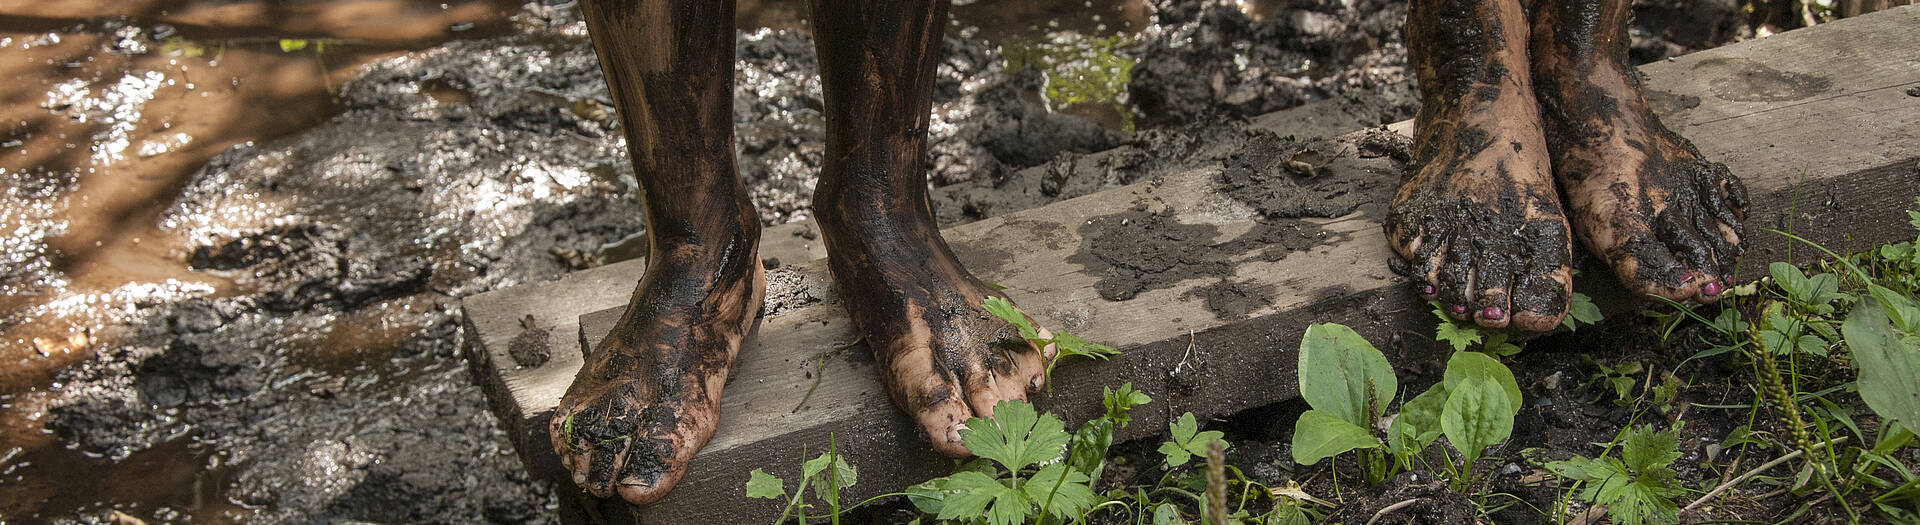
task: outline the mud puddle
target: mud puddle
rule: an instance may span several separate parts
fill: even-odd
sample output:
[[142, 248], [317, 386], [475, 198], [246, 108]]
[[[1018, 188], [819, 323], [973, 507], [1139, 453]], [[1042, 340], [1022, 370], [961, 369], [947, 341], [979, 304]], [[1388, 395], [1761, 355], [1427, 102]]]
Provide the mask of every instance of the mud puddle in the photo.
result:
[[[0, 515], [38, 521], [108, 522], [116, 512], [153, 522], [522, 522], [550, 520], [552, 500], [544, 484], [527, 479], [459, 359], [458, 297], [575, 270], [589, 254], [641, 232], [630, 171], [593, 54], [569, 2], [89, 0], [52, 7], [0, 7], [0, 69], [24, 80], [0, 89], [0, 191], [0, 316], [0, 501]], [[963, 3], [956, 8], [937, 85], [930, 168], [940, 191], [942, 221], [963, 222], [1123, 184], [1158, 172], [1226, 158], [1226, 121], [1313, 100], [1371, 92], [1381, 108], [1353, 114], [1354, 128], [1404, 118], [1411, 110], [1389, 93], [1409, 90], [1397, 34], [1404, 7], [1381, 1], [1289, 9], [1279, 4], [1156, 0], [1099, 5], [1068, 1]], [[765, 223], [805, 219], [820, 155], [819, 89], [801, 1], [741, 1], [736, 113], [742, 171]], [[1042, 96], [1067, 79], [1104, 97], [1088, 104], [1138, 112], [1139, 135]], [[997, 43], [1021, 39], [1053, 45], [1047, 68], [1006, 68]], [[1155, 110], [1139, 97], [1185, 90], [1203, 104]], [[1115, 57], [1158, 72], [1115, 84]], [[1100, 163], [1075, 161], [1117, 146], [1128, 147]], [[1183, 61], [1209, 64], [1181, 73], [1165, 68]]]
[[[85, 1], [0, 6], [0, 72], [13, 80], [0, 90], [0, 200], [0, 278], [0, 363], [0, 471], [0, 515], [21, 519], [97, 516], [112, 510], [159, 521], [221, 522], [251, 514], [224, 496], [233, 474], [209, 446], [192, 441], [193, 427], [181, 425], [151, 447], [119, 454], [79, 447], [45, 430], [63, 383], [58, 377], [132, 335], [154, 305], [243, 295], [252, 291], [228, 272], [197, 271], [184, 262], [192, 242], [160, 226], [160, 218], [198, 168], [227, 148], [270, 140], [321, 124], [342, 110], [335, 98], [340, 86], [365, 64], [455, 39], [493, 37], [510, 32], [518, 2], [484, 1]], [[220, 219], [232, 223], [274, 219], [236, 208]], [[367, 334], [386, 322], [341, 323], [341, 329]], [[349, 345], [379, 352], [395, 344]], [[169, 420], [178, 410], [157, 414]]]

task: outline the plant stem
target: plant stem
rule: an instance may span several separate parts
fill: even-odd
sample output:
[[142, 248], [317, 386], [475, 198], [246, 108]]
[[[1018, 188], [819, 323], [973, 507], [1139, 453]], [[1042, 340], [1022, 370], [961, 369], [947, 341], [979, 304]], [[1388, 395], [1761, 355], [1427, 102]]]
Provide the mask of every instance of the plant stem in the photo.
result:
[[[1765, 471], [1802, 456], [1807, 451], [1803, 450], [1796, 450], [1746, 472], [1735, 478], [1716, 487], [1703, 496], [1697, 499], [1683, 508], [1683, 513], [1694, 509], [1724, 492]], [[1845, 435], [1830, 441], [1818, 444], [1813, 448], [1823, 448], [1843, 444], [1848, 439]]]

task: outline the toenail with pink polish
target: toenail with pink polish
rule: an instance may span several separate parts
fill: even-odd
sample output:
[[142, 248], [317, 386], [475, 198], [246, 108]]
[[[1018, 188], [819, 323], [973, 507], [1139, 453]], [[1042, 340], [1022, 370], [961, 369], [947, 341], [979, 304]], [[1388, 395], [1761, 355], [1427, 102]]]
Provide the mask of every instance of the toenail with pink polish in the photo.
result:
[[1481, 315], [1484, 319], [1493, 320], [1499, 320], [1504, 319], [1505, 313], [1502, 308], [1495, 306], [1489, 306], [1482, 310]]
[[1701, 289], [1702, 294], [1708, 296], [1718, 296], [1722, 291], [1721, 283], [1717, 282], [1710, 282], [1703, 285]]
[[1468, 310], [1467, 306], [1463, 305], [1453, 305], [1449, 307], [1449, 308], [1452, 313], [1457, 314], [1465, 314]]

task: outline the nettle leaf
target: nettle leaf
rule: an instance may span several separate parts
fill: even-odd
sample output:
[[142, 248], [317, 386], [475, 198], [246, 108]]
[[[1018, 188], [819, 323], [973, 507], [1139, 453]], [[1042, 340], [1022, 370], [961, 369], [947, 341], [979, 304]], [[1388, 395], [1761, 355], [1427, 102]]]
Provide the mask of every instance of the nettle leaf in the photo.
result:
[[1352, 424], [1328, 413], [1309, 409], [1297, 419], [1292, 441], [1292, 453], [1294, 461], [1302, 465], [1314, 465], [1323, 459], [1356, 449], [1371, 449], [1382, 445], [1370, 430]]
[[1135, 390], [1131, 383], [1127, 381], [1117, 390], [1109, 388], [1103, 388], [1103, 405], [1106, 410], [1104, 417], [1123, 427], [1129, 424], [1131, 420], [1130, 411], [1132, 407], [1141, 405], [1151, 402], [1151, 398], [1142, 392]]
[[1920, 380], [1920, 351], [1911, 338], [1901, 336], [1894, 328], [1885, 310], [1879, 306], [1877, 289], [1875, 298], [1866, 300], [1847, 317], [1842, 326], [1845, 341], [1849, 347], [1859, 373], [1857, 383], [1860, 395], [1871, 409], [1882, 418], [1896, 420], [1909, 431], [1920, 434]]
[[750, 479], [745, 483], [746, 496], [750, 498], [775, 499], [785, 498], [784, 481], [780, 478], [767, 473], [756, 467], [750, 473]]
[[982, 308], [991, 314], [1017, 327], [1022, 337], [1029, 340], [1036, 340], [1040, 339], [1036, 328], [1026, 315], [1015, 306], [1007, 298], [994, 296], [985, 298]]
[[1669, 467], [1673, 461], [1682, 456], [1678, 449], [1677, 432], [1671, 431], [1655, 432], [1649, 425], [1628, 431], [1622, 443], [1622, 457], [1627, 467], [1637, 473], [1646, 473], [1653, 470]]
[[968, 428], [960, 431], [964, 446], [977, 456], [994, 460], [1015, 473], [1028, 466], [1059, 458], [1070, 439], [1060, 419], [1052, 414], [1037, 414], [1032, 405], [1023, 401], [1007, 400], [994, 406], [994, 419], [972, 418], [965, 423]]
[[1229, 444], [1223, 440], [1224, 433], [1219, 431], [1198, 432], [1198, 425], [1192, 413], [1188, 412], [1169, 424], [1172, 441], [1164, 442], [1158, 449], [1165, 457], [1169, 467], [1177, 467], [1190, 461], [1192, 456], [1204, 456], [1210, 443], [1218, 441], [1224, 450]]
[[1447, 343], [1456, 351], [1463, 351], [1471, 345], [1482, 341], [1482, 335], [1476, 328], [1458, 323], [1451, 319], [1443, 316], [1442, 322], [1437, 325], [1435, 340]]
[[[839, 490], [852, 486], [857, 482], [857, 472], [843, 457], [830, 451], [803, 463], [803, 477], [810, 480], [815, 496], [824, 501], [833, 501], [832, 495]], [[830, 461], [835, 467], [834, 472], [830, 474], [825, 471]]]
[[1574, 292], [1571, 296], [1569, 312], [1567, 316], [1563, 318], [1562, 325], [1571, 331], [1576, 329], [1576, 322], [1580, 324], [1595, 324], [1604, 319], [1603, 313], [1590, 297], [1582, 293]]
[[1092, 508], [1099, 500], [1088, 485], [1090, 478], [1082, 473], [1068, 470], [1063, 464], [1053, 464], [1039, 470], [1022, 486], [1027, 496], [1034, 504], [1045, 506], [1042, 510], [1059, 518], [1064, 522], [1079, 516]]
[[1455, 448], [1470, 458], [1476, 458], [1488, 447], [1505, 440], [1511, 435], [1514, 414], [1517, 413], [1502, 386], [1494, 380], [1486, 377], [1476, 377], [1449, 388], [1450, 392], [1441, 417], [1441, 426], [1444, 434]]
[[1301, 394], [1313, 408], [1327, 412], [1356, 426], [1369, 427], [1382, 415], [1386, 404], [1395, 397], [1398, 386], [1393, 370], [1381, 352], [1350, 328], [1336, 324], [1316, 324], [1308, 327], [1301, 343], [1298, 365], [1298, 380]]
[[984, 518], [991, 525], [1017, 525], [1025, 523], [1025, 517], [1032, 511], [1032, 503], [1024, 493], [984, 474], [969, 471], [957, 473], [943, 480], [940, 489], [947, 493], [936, 519], [945, 520], [958, 520]]
[[1494, 381], [1506, 395], [1509, 407], [1513, 410], [1507, 417], [1517, 413], [1522, 404], [1522, 397], [1516, 381], [1510, 369], [1493, 357], [1477, 352], [1456, 352], [1449, 358], [1444, 374], [1443, 385], [1449, 390], [1457, 390], [1463, 382], [1478, 378], [1484, 378]]
[[1546, 463], [1546, 468], [1564, 479], [1586, 482], [1579, 498], [1592, 503], [1607, 506], [1616, 523], [1624, 525], [1639, 525], [1645, 523], [1668, 524], [1677, 523], [1678, 508], [1672, 499], [1686, 493], [1675, 482], [1675, 473], [1668, 465], [1680, 456], [1677, 450], [1677, 432], [1670, 431], [1655, 432], [1649, 427], [1628, 430], [1622, 442], [1624, 462], [1617, 458], [1607, 457], [1592, 459], [1577, 456], [1568, 460]]
[[1119, 353], [1115, 347], [1091, 342], [1072, 334], [1060, 332], [1051, 341], [1055, 346], [1059, 356], [1080, 356], [1103, 360]]

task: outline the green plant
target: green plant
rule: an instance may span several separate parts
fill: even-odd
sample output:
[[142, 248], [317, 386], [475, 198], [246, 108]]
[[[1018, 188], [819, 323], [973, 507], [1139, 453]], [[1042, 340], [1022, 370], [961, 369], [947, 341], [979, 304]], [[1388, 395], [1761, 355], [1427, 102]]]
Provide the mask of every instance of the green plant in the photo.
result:
[[805, 500], [806, 489], [810, 487], [815, 499], [827, 505], [828, 513], [822, 517], [829, 517], [833, 523], [837, 524], [842, 513], [839, 495], [841, 490], [854, 485], [857, 481], [857, 470], [838, 455], [830, 437], [829, 451], [802, 464], [802, 477], [791, 496], [786, 495], [784, 480], [757, 468], [750, 472], [750, 478], [744, 487], [748, 498], [774, 499], [789, 498], [787, 503], [776, 523], [784, 523], [789, 516], [797, 516], [800, 523], [807, 523], [809, 517], [808, 512], [814, 506]]
[[[1822, 491], [1852, 519], [1859, 519], [1856, 494], [1864, 490], [1872, 494], [1863, 501], [1894, 521], [1920, 517], [1920, 476], [1893, 458], [1892, 453], [1913, 443], [1914, 425], [1920, 414], [1920, 346], [1920, 302], [1913, 296], [1920, 279], [1920, 253], [1913, 242], [1896, 243], [1846, 257], [1790, 233], [1771, 231], [1828, 256], [1810, 272], [1786, 263], [1769, 264], [1769, 280], [1751, 293], [1741, 292], [1724, 301], [1722, 311], [1711, 320], [1687, 307], [1678, 312], [1707, 326], [1720, 341], [1689, 360], [1736, 351], [1753, 365], [1758, 403], [1723, 407], [1759, 409], [1764, 403], [1778, 413], [1794, 450], [1776, 462], [1792, 457], [1804, 458], [1793, 479], [1781, 483], [1799, 494]], [[1870, 434], [1854, 418], [1861, 403], [1881, 420], [1878, 430]], [[1920, 212], [1908, 211], [1913, 226], [1920, 231]], [[1769, 480], [1755, 471], [1737, 479]], [[1857, 445], [1846, 445], [1849, 438], [1858, 439]], [[1851, 436], [1834, 437], [1843, 430]]]
[[1021, 336], [1036, 346], [1042, 348], [1049, 344], [1055, 345], [1056, 356], [1046, 364], [1046, 373], [1049, 377], [1054, 366], [1060, 359], [1071, 356], [1080, 356], [1100, 360], [1104, 360], [1119, 353], [1114, 347], [1089, 341], [1065, 332], [1056, 332], [1049, 338], [1041, 338], [1037, 328], [1028, 317], [1008, 300], [1002, 297], [989, 297], [984, 300], [982, 307], [991, 314], [1017, 327]]
[[[1549, 462], [1544, 466], [1565, 481], [1575, 481], [1579, 499], [1593, 504], [1606, 506], [1613, 519], [1623, 525], [1678, 523], [1678, 507], [1673, 500], [1685, 492], [1677, 483], [1671, 463], [1679, 457], [1677, 432], [1673, 429], [1658, 432], [1644, 426], [1627, 430], [1597, 458], [1578, 456], [1562, 461]], [[1608, 455], [1617, 446], [1620, 450], [1619, 458]]]
[[[1512, 342], [1505, 332], [1485, 330], [1470, 321], [1457, 320], [1446, 314], [1439, 302], [1430, 302], [1431, 312], [1438, 320], [1434, 340], [1449, 344], [1456, 351], [1463, 351], [1480, 342], [1482, 352], [1503, 357], [1517, 354], [1523, 349]], [[1562, 318], [1562, 326], [1571, 331], [1583, 324], [1590, 325], [1603, 320], [1603, 314], [1589, 296], [1576, 292], [1571, 295], [1568, 315]]]
[[1223, 439], [1225, 433], [1218, 431], [1210, 431], [1200, 432], [1193, 414], [1188, 412], [1168, 425], [1172, 440], [1162, 443], [1158, 450], [1163, 454], [1166, 464], [1170, 467], [1177, 467], [1185, 464], [1194, 456], [1206, 456], [1210, 445], [1218, 442], [1223, 448], [1227, 445]]
[[1101, 474], [1114, 429], [1130, 423], [1132, 407], [1152, 401], [1128, 382], [1117, 389], [1106, 389], [1103, 401], [1106, 412], [1069, 435], [1057, 415], [1036, 413], [1032, 405], [1019, 401], [1004, 401], [994, 408], [995, 419], [972, 418], [961, 433], [963, 444], [979, 458], [952, 475], [917, 485], [906, 493], [917, 508], [942, 520], [975, 519], [994, 525], [1025, 523], [1032, 519], [1050, 517], [1062, 522], [1077, 518], [1101, 501], [1090, 489]]
[[[1299, 370], [1300, 392], [1311, 408], [1296, 423], [1292, 446], [1295, 462], [1309, 465], [1345, 452], [1354, 451], [1367, 484], [1377, 484], [1396, 471], [1411, 468], [1416, 458], [1442, 435], [1459, 455], [1446, 468], [1455, 488], [1465, 488], [1472, 481], [1472, 466], [1486, 449], [1508, 438], [1523, 398], [1510, 370], [1489, 355], [1476, 352], [1455, 352], [1449, 360], [1442, 381], [1402, 405], [1400, 414], [1387, 427], [1384, 439], [1376, 433], [1387, 404], [1397, 394], [1397, 380], [1383, 354], [1349, 328], [1334, 323], [1309, 326], [1301, 345]], [[1386, 454], [1392, 454], [1394, 461], [1386, 461]]]

